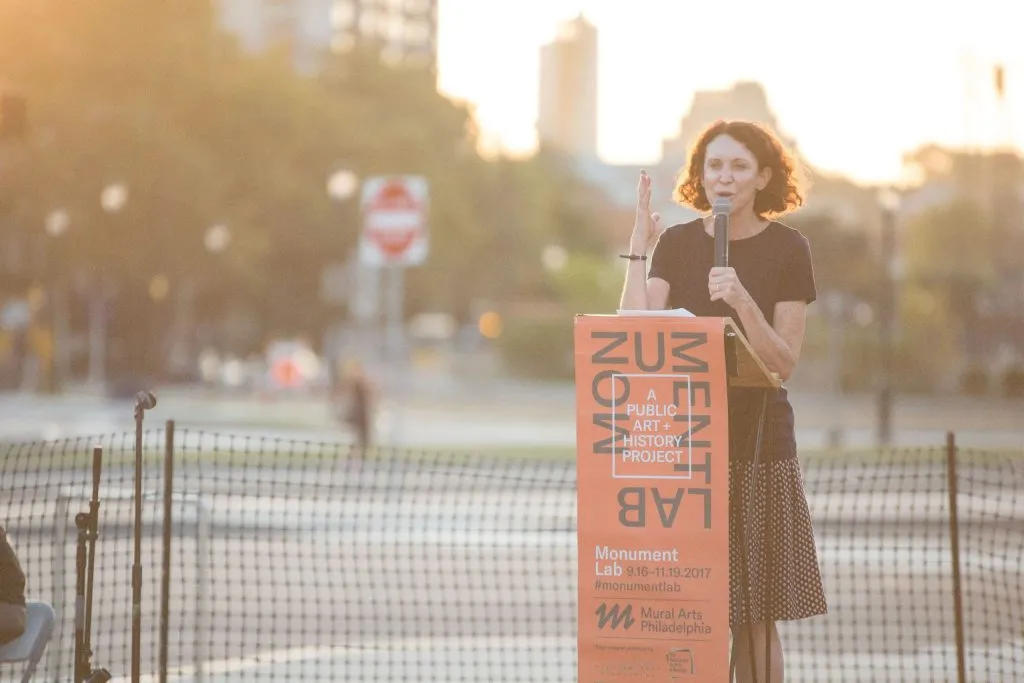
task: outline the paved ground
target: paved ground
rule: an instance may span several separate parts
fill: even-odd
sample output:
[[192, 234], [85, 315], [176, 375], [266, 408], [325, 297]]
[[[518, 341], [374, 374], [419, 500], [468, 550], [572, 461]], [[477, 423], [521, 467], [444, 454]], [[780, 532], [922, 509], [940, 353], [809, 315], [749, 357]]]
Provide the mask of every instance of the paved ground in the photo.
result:
[[[324, 465], [323, 469], [258, 471], [214, 466], [178, 470], [178, 490], [194, 493], [178, 504], [171, 579], [170, 660], [176, 682], [295, 681], [572, 681], [575, 663], [576, 547], [572, 463], [530, 463], [514, 469], [492, 463], [409, 462]], [[807, 471], [807, 483], [831, 612], [827, 617], [785, 626], [790, 681], [945, 681], [953, 667], [952, 585], [942, 466], [934, 465], [821, 467]], [[1016, 495], [1022, 471], [1007, 466], [964, 470], [963, 582], [968, 620], [969, 680], [1016, 680], [1024, 676], [1024, 642], [1018, 640], [1024, 618], [1023, 546], [1024, 502]], [[93, 632], [94, 664], [125, 675], [130, 667], [131, 498], [104, 490]], [[9, 515], [18, 521], [33, 588], [64, 606], [62, 624], [47, 672], [70, 666], [74, 539], [54, 526], [53, 506], [22, 498], [6, 502]], [[161, 553], [156, 528], [143, 542], [144, 673], [154, 671]], [[84, 501], [88, 482], [67, 471], [44, 480], [46, 491], [69, 485]], [[27, 491], [31, 475], [5, 476], [6, 491]], [[114, 481], [126, 481], [128, 470], [113, 468], [108, 473]], [[156, 524], [159, 513], [147, 507], [146, 518]]]
[[[531, 446], [548, 445], [572, 447], [575, 442], [574, 388], [570, 385], [485, 381], [470, 385], [423, 381], [385, 386], [376, 430], [381, 444], [430, 448], [468, 448], [498, 444]], [[158, 391], [159, 406], [146, 414], [146, 427], [154, 428], [173, 418], [180, 427], [270, 437], [336, 441], [348, 436], [334, 418], [326, 401], [318, 397], [264, 398], [173, 388]], [[961, 444], [979, 447], [1024, 447], [1024, 402], [992, 399], [974, 400], [957, 397], [897, 397], [893, 414], [894, 443], [899, 446], [942, 446], [946, 431], [955, 431]], [[50, 439], [134, 430], [133, 411], [129, 402], [109, 402], [81, 392], [58, 397], [0, 395], [0, 436], [4, 441]], [[872, 395], [836, 396], [792, 392], [797, 419], [798, 442], [804, 447], [817, 448], [828, 442], [832, 431], [838, 429], [844, 444], [854, 448], [876, 444], [876, 407]]]
[[[324, 462], [298, 470], [242, 470], [205, 464], [198, 476], [179, 470], [176, 491], [202, 492], [208, 508], [208, 535], [198, 534], [196, 498], [182, 505], [172, 561], [171, 657], [180, 674], [171, 681], [573, 681], [575, 649], [575, 539], [571, 465], [494, 465], [480, 472], [448, 458], [429, 458], [401, 467], [368, 464], [358, 471]], [[789, 681], [943, 681], [953, 669], [950, 576], [942, 467], [907, 463], [905, 467], [850, 466], [809, 473], [807, 482], [832, 613], [823, 619], [786, 626]], [[381, 442], [427, 450], [502, 445], [573, 447], [575, 436], [572, 386], [481, 383], [472, 389], [447, 385], [388, 388], [378, 426]], [[964, 513], [978, 516], [963, 526], [965, 606], [968, 611], [970, 680], [1024, 679], [1024, 643], [1010, 639], [1024, 630], [1020, 498], [1008, 493], [1022, 475], [1018, 469], [965, 472]], [[268, 400], [162, 389], [158, 408], [145, 417], [150, 429], [173, 417], [181, 427], [225, 433], [227, 438], [194, 435], [193, 447], [249, 452], [281, 437], [296, 454], [306, 441], [347, 439], [321, 400]], [[84, 497], [89, 473], [59, 469], [4, 476], [8, 518], [26, 525], [31, 584], [58, 597], [51, 576], [63, 576], [64, 627], [50, 666], [70, 662], [74, 537], [53, 526], [55, 487], [72, 485]], [[132, 470], [111, 465], [105, 471], [104, 517], [93, 642], [94, 664], [124, 675], [129, 669]], [[962, 444], [978, 446], [1024, 446], [1024, 403], [901, 398], [894, 413], [899, 445], [942, 445], [946, 428], [957, 430]], [[0, 396], [0, 438], [35, 440], [132, 431], [132, 406], [79, 393], [55, 398]], [[803, 446], [819, 445], [834, 422], [842, 423], [850, 445], [873, 443], [872, 397], [794, 396]], [[145, 672], [153, 671], [160, 557], [159, 533], [151, 527], [144, 541]], [[146, 491], [158, 491], [159, 472], [147, 472]], [[42, 485], [41, 500], [24, 497]]]

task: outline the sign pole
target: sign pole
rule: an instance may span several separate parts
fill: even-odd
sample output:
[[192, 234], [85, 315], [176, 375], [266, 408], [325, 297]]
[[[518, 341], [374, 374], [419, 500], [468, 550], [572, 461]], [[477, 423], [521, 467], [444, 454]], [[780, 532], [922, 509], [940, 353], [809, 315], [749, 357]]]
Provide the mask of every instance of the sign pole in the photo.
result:
[[401, 264], [395, 263], [387, 266], [388, 280], [387, 303], [385, 329], [385, 346], [389, 360], [396, 361], [401, 360], [404, 343], [403, 336], [404, 273], [404, 268]]

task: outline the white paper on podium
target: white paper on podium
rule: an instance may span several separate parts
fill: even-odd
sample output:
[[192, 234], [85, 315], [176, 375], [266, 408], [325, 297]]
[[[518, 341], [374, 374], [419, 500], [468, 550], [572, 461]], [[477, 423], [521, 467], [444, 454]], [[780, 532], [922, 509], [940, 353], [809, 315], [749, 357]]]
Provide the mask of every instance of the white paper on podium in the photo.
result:
[[672, 309], [667, 309], [649, 310], [645, 309], [641, 310], [620, 309], [616, 312], [620, 316], [653, 317], [697, 317], [691, 312], [684, 308], [676, 308]]

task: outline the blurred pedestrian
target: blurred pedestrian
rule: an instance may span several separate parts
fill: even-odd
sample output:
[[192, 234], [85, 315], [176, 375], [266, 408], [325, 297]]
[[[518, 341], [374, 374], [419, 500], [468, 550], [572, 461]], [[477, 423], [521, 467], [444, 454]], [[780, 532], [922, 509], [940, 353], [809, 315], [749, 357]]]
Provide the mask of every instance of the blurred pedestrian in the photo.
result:
[[26, 612], [25, 589], [26, 579], [17, 556], [9, 540], [4, 526], [0, 524], [0, 645], [18, 638], [24, 631], [26, 623]]
[[374, 416], [373, 387], [363, 365], [358, 360], [352, 359], [344, 363], [338, 388], [336, 406], [340, 413], [339, 419], [351, 428], [356, 438], [356, 444], [360, 455], [364, 455], [365, 449], [372, 443]]
[[[639, 181], [635, 223], [629, 245], [628, 264], [620, 309], [649, 309], [684, 308], [700, 317], [732, 317], [762, 361], [784, 382], [789, 379], [799, 358], [804, 336], [807, 305], [817, 298], [809, 242], [800, 232], [775, 220], [804, 203], [798, 164], [773, 134], [759, 124], [745, 121], [716, 121], [697, 140], [677, 184], [674, 200], [705, 215], [692, 221], [662, 230], [650, 208], [651, 178], [643, 171]], [[728, 388], [730, 455], [730, 621], [737, 680], [776, 683], [783, 681], [783, 654], [776, 621], [808, 618], [827, 611], [810, 516], [796, 451], [793, 410], [785, 387], [769, 391], [763, 445], [755, 467], [753, 455], [764, 397], [761, 390]], [[730, 203], [729, 265], [715, 266], [713, 203], [724, 198]], [[647, 253], [652, 247], [651, 266], [646, 268]]]

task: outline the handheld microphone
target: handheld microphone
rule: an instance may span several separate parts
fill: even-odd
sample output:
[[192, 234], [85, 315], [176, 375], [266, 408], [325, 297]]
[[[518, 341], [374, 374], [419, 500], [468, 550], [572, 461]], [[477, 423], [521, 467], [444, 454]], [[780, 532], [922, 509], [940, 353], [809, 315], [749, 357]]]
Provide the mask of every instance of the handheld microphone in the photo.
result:
[[729, 224], [731, 209], [731, 201], [725, 197], [719, 197], [713, 202], [712, 209], [714, 224], [714, 266], [719, 267], [728, 267], [729, 238]]
[[148, 391], [141, 391], [136, 393], [134, 398], [136, 409], [147, 410], [155, 408], [157, 404], [157, 400], [154, 394]]

